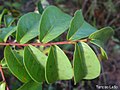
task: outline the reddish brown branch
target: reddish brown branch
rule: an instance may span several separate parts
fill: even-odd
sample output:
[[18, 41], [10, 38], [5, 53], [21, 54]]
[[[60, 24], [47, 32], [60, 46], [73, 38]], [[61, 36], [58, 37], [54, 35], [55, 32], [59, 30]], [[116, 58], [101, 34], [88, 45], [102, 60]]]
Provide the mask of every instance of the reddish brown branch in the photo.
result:
[[5, 81], [5, 79], [4, 74], [2, 70], [2, 66], [0, 64], [0, 70], [3, 81]]
[[[0, 72], [4, 83], [5, 82], [6, 83], [5, 77], [2, 69], [2, 66], [0, 64]], [[6, 84], [7, 88], [7, 90], [9, 90], [9, 88]]]
[[[7, 45], [16, 46], [20, 46], [18, 47], [22, 46], [26, 46], [30, 45], [37, 46], [45, 46], [58, 45], [71, 44], [75, 44], [77, 42], [88, 42], [90, 40], [88, 39], [83, 39], [83, 40], [69, 41], [56, 42], [44, 43], [35, 43], [23, 44], [10, 42], [6, 43], [0, 43], [0, 46], [9, 46]], [[1, 64], [0, 67], [0, 71], [3, 81], [6, 82], [4, 74], [2, 68]], [[9, 90], [8, 86], [6, 85], [7, 86], [7, 90]]]
[[83, 39], [83, 40], [69, 41], [56, 42], [44, 43], [31, 43], [27, 44], [13, 43], [14, 42], [10, 43], [11, 42], [7, 43], [0, 43], [0, 46], [9, 46], [7, 45], [16, 46], [26, 46], [30, 45], [37, 46], [46, 46], [57, 45], [70, 44], [75, 44], [77, 42], [88, 42], [90, 40], [88, 39]]

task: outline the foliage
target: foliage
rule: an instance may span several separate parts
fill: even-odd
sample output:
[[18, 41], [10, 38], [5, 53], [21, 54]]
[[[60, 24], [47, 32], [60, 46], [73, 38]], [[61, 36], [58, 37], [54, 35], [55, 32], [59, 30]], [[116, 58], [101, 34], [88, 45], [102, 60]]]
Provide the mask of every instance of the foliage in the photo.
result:
[[[103, 48], [103, 43], [104, 43], [113, 35], [113, 31], [112, 28], [108, 27], [103, 28], [100, 30], [98, 30], [84, 20], [81, 10], [77, 10], [74, 15], [74, 17], [71, 16], [63, 12], [58, 8], [54, 6], [48, 6], [41, 14], [41, 10], [39, 10], [40, 12], [39, 13], [31, 12], [20, 17], [18, 21], [17, 25], [11, 24], [13, 23], [8, 24], [10, 21], [13, 22], [13, 20], [8, 21], [10, 20], [3, 19], [7, 22], [4, 22], [6, 27], [2, 28], [1, 27], [0, 38], [1, 45], [7, 45], [5, 44], [9, 45], [5, 47], [4, 54], [4, 59], [7, 64], [8, 69], [10, 70], [13, 75], [17, 77], [20, 81], [24, 83], [25, 84], [18, 89], [19, 90], [31, 90], [38, 90], [42, 89], [41, 84], [45, 82], [45, 80], [48, 84], [56, 82], [58, 80], [69, 80], [73, 78], [74, 78], [74, 80], [75, 84], [84, 79], [90, 80], [96, 78], [100, 75], [101, 68], [100, 66], [100, 62], [97, 57], [95, 53], [89, 45], [89, 43], [92, 43], [99, 47], [103, 56], [104, 57], [108, 57], [107, 56]], [[73, 58], [73, 66], [72, 63], [66, 55], [64, 51], [57, 45], [59, 44], [73, 44], [75, 47]], [[52, 41], [63, 33], [67, 31], [69, 29], [67, 36], [67, 41], [55, 42], [51, 43], [50, 41]], [[6, 42], [10, 36], [13, 36], [15, 41], [18, 41], [16, 42], [11, 44], [11, 43], [6, 44]], [[49, 46], [48, 53], [44, 53], [46, 49], [46, 46]], [[7, 18], [2, 15], [3, 14], [2, 13], [1, 18]], [[18, 46], [24, 46], [24, 49], [20, 47]], [[41, 43], [37, 43], [38, 40]], [[30, 42], [35, 42], [33, 43]]]
[[0, 90], [5, 90], [6, 83], [4, 82], [0, 82]]

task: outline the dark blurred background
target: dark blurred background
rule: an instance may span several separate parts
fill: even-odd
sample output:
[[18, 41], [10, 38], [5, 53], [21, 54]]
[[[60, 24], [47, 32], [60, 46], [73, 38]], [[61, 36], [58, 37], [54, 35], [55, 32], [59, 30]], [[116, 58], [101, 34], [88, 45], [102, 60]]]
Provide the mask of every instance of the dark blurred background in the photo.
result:
[[[101, 75], [97, 78], [93, 80], [89, 81], [82, 81], [76, 85], [73, 84], [73, 80], [69, 81], [59, 81], [55, 83], [50, 85], [44, 84], [44, 90], [98, 90], [98, 89], [96, 86], [97, 85], [104, 85], [102, 86], [109, 85], [113, 86], [115, 85], [119, 87], [116, 89], [110, 89], [113, 90], [120, 90], [120, 0], [41, 0], [41, 2], [44, 7], [48, 5], [55, 5], [65, 12], [73, 16], [75, 11], [79, 9], [82, 9], [85, 20], [95, 27], [99, 28], [98, 29], [102, 28], [106, 26], [110, 26], [114, 29], [115, 33], [113, 37], [109, 40], [105, 47], [107, 53], [109, 58], [108, 60], [102, 60], [101, 62], [102, 70]], [[1, 13], [3, 9], [7, 8], [10, 11], [13, 16], [18, 18], [25, 13], [37, 10], [37, 2], [40, 0], [0, 0], [0, 13]], [[5, 71], [5, 73], [9, 87], [12, 89], [10, 90], [16, 90], [21, 84], [9, 71]], [[73, 53], [73, 49], [70, 50], [72, 51], [68, 53], [66, 52], [70, 59], [73, 57], [71, 56]], [[0, 57], [2, 60], [3, 55], [3, 51], [1, 48], [0, 53]], [[64, 34], [59, 37], [60, 39], [61, 37], [63, 41], [66, 34]], [[0, 26], [0, 27], [4, 27], [5, 26]], [[64, 48], [68, 48], [69, 46], [68, 47], [64, 47]], [[99, 89], [100, 90], [105, 90], [103, 89]], [[2, 80], [1, 77], [0, 80]]]

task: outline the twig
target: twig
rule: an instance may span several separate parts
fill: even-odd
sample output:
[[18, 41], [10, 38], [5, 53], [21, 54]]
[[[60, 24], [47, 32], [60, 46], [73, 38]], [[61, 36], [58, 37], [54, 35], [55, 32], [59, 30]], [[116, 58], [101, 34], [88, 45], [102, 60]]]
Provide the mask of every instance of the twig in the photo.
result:
[[[4, 83], [5, 82], [6, 83], [5, 77], [2, 69], [2, 66], [0, 64], [0, 72]], [[9, 88], [6, 84], [7, 90], [9, 90]]]
[[25, 44], [15, 43], [11, 42], [7, 43], [0, 43], [0, 46], [10, 46], [8, 45], [15, 46], [27, 46], [31, 45], [36, 46], [46, 46], [44, 47], [48, 46], [57, 45], [70, 44], [75, 44], [77, 42], [88, 42], [90, 40], [88, 39], [83, 39], [83, 40], [69, 41], [56, 42], [44, 43], [31, 43], [27, 44], [29, 43]]

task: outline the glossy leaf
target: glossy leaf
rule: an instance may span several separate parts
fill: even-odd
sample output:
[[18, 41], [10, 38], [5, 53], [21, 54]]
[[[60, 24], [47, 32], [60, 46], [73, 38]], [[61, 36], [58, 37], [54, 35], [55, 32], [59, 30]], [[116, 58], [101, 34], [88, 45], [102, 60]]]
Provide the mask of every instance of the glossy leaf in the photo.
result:
[[6, 84], [5, 82], [0, 82], [0, 90], [5, 90]]
[[48, 6], [44, 11], [41, 17], [40, 30], [40, 41], [41, 41], [45, 43], [50, 41], [54, 39], [64, 32], [68, 29], [71, 18], [72, 17], [62, 12], [61, 10], [54, 6]]
[[42, 90], [42, 85], [33, 81], [30, 81], [26, 83], [18, 89], [16, 90]]
[[67, 37], [67, 39], [72, 40], [77, 40], [87, 37], [92, 33], [96, 31], [96, 28], [95, 28], [89, 24], [85, 21], [83, 15], [82, 16], [82, 12], [83, 11], [80, 10], [76, 11], [74, 16], [72, 20], [71, 19], [71, 23], [69, 31]]
[[20, 81], [24, 82], [28, 82], [30, 79], [31, 81], [31, 79], [27, 73], [27, 72], [24, 67], [23, 62], [23, 58], [13, 51], [10, 47], [11, 46], [6, 46], [4, 53], [6, 62], [7, 62], [7, 65], [12, 74], [14, 74]]
[[56, 81], [57, 80], [65, 80], [72, 79], [73, 75], [73, 70], [71, 64], [69, 60], [62, 50], [57, 46], [51, 46], [51, 47], [48, 57], [46, 67], [46, 79], [48, 83], [52, 83]]
[[34, 38], [38, 35], [39, 35], [39, 23], [41, 16], [41, 15], [36, 13], [30, 12], [30, 13], [23, 15], [19, 20], [17, 26], [17, 30], [16, 37], [17, 41], [21, 43], [25, 43]]
[[107, 55], [103, 48], [104, 48], [104, 45], [107, 41], [113, 34], [114, 33], [112, 28], [108, 27], [107, 27], [100, 29], [100, 30], [93, 33], [88, 37], [92, 40], [90, 42], [98, 46], [100, 49], [102, 56], [103, 59], [108, 59]]
[[27, 71], [30, 76], [34, 81], [39, 82], [43, 82], [45, 79], [45, 68], [46, 64], [47, 56], [41, 52], [41, 51], [36, 48], [32, 46], [28, 46], [30, 47], [25, 47], [24, 52], [24, 64]]
[[81, 43], [77, 43], [75, 47], [74, 56], [74, 76], [75, 84], [81, 80], [82, 79], [93, 79], [99, 76], [100, 74], [101, 69], [99, 60], [98, 59], [94, 52], [86, 43], [82, 42]]
[[16, 31], [16, 27], [9, 27], [7, 28], [0, 28], [0, 42], [6, 42], [9, 36], [12, 36], [10, 35]]

